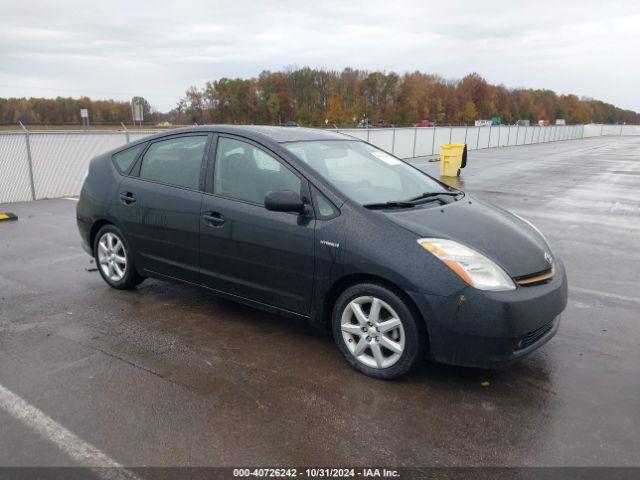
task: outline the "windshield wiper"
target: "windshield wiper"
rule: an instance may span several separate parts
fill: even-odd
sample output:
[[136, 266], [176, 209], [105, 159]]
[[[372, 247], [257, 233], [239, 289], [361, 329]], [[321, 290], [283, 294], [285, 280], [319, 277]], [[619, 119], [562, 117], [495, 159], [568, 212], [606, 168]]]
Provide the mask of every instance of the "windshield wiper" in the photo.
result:
[[370, 209], [383, 209], [404, 208], [411, 208], [416, 207], [414, 203], [403, 201], [388, 201], [390, 202], [385, 202], [364, 204], [363, 207]]
[[448, 196], [457, 196], [462, 194], [464, 192], [458, 191], [454, 192], [426, 192], [410, 199], [404, 201], [408, 203], [416, 202], [420, 200], [436, 197], [443, 195]]

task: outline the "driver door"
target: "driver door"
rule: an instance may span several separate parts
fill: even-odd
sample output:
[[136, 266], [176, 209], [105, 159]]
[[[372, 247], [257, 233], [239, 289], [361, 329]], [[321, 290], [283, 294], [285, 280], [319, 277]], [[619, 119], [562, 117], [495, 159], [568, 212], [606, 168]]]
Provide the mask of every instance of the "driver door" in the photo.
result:
[[239, 137], [220, 135], [217, 139], [212, 178], [203, 199], [201, 208], [200, 259], [202, 282], [211, 288], [297, 313], [309, 314], [314, 274], [314, 236], [315, 220], [312, 214], [268, 211], [264, 206], [264, 198], [269, 191], [292, 190], [300, 192], [303, 198], [309, 198], [307, 181], [272, 153], [255, 143]]

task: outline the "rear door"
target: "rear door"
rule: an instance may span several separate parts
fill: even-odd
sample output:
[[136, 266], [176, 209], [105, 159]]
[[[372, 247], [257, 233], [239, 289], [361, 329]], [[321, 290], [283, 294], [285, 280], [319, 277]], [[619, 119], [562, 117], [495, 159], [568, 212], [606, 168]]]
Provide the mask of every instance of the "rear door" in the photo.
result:
[[298, 313], [309, 314], [314, 274], [314, 234], [315, 220], [312, 212], [305, 214], [269, 211], [264, 206], [264, 198], [269, 191], [292, 190], [299, 192], [308, 199], [307, 181], [273, 153], [258, 144], [245, 139], [228, 135], [219, 135], [213, 161], [213, 171], [203, 198], [201, 211], [202, 219], [200, 250], [202, 281], [208, 287]]
[[211, 137], [206, 133], [176, 135], [151, 142], [129, 176], [119, 185], [119, 206], [125, 232], [135, 252], [138, 266], [147, 271], [199, 284], [199, 242], [200, 212], [204, 161]]

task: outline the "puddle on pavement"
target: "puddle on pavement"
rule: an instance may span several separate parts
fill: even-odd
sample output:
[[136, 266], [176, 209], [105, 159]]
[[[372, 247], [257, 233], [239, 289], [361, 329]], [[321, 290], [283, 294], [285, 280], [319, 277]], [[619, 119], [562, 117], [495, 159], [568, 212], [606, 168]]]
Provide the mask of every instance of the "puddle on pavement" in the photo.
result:
[[458, 189], [463, 189], [465, 184], [464, 185], [464, 180], [460, 177], [454, 177], [440, 176], [440, 181], [451, 187]]

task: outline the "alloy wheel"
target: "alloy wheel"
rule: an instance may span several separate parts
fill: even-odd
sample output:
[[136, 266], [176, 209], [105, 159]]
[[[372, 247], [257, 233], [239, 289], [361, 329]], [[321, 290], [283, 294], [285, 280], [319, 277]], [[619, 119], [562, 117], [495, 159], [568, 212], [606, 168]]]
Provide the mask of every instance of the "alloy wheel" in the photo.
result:
[[115, 234], [111, 232], [107, 232], [99, 239], [98, 246], [98, 258], [100, 267], [104, 275], [113, 282], [120, 282], [124, 277], [126, 272], [127, 262], [127, 254], [122, 240]]
[[372, 296], [362, 296], [354, 299], [345, 307], [341, 319], [341, 330], [343, 339], [348, 349], [357, 360], [366, 366], [377, 369], [384, 369], [393, 365], [401, 358], [405, 345], [405, 334], [402, 321], [391, 306], [379, 298]]

